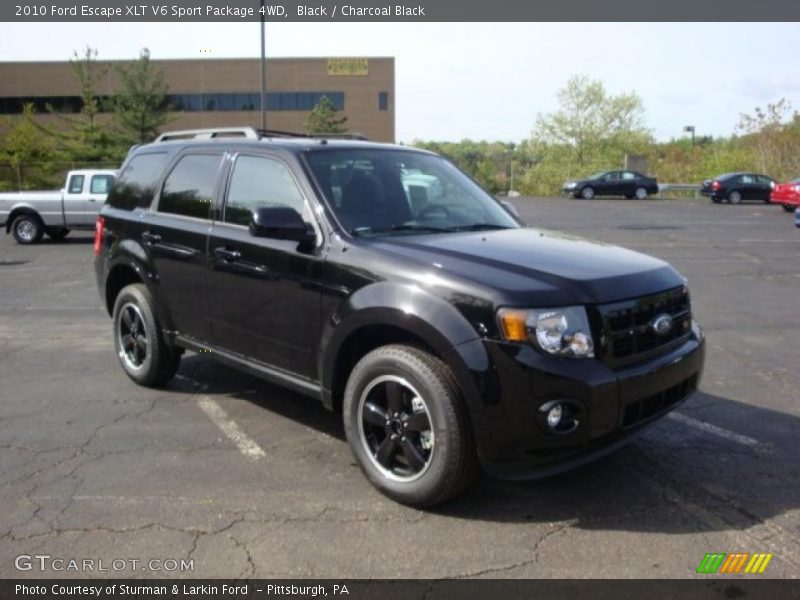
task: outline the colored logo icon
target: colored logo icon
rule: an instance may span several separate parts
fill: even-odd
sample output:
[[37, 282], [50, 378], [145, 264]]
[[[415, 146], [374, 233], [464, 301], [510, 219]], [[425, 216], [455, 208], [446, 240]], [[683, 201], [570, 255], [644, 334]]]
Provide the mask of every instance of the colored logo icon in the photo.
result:
[[697, 568], [696, 572], [703, 574], [760, 574], [765, 572], [766, 568], [774, 554], [764, 553], [707, 553]]

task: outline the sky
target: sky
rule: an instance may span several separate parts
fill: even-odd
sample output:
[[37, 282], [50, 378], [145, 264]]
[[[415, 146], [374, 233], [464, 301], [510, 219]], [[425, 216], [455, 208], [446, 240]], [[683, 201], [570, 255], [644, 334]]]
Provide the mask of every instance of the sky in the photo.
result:
[[[660, 141], [683, 136], [684, 125], [694, 125], [698, 135], [731, 135], [741, 114], [785, 97], [800, 110], [800, 71], [797, 67], [800, 45], [797, 23], [267, 23], [267, 53], [268, 57], [395, 56], [397, 141], [428, 140], [456, 141], [467, 138], [518, 142], [530, 136], [537, 114], [557, 110], [557, 92], [572, 75], [583, 74], [602, 81], [611, 93], [636, 92], [643, 100], [646, 124]], [[97, 48], [101, 59], [126, 59], [135, 57], [146, 46], [154, 59], [200, 57], [203, 49], [208, 57], [258, 57], [260, 50], [259, 23], [69, 23], [0, 23], [0, 61], [67, 60], [74, 50], [89, 46]]]

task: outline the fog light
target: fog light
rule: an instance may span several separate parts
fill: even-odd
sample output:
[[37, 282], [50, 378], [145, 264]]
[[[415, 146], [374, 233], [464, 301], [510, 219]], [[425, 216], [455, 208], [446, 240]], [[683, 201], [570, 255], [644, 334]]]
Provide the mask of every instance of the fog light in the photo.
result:
[[539, 419], [540, 426], [550, 433], [563, 434], [571, 433], [577, 429], [581, 421], [580, 416], [582, 412], [581, 408], [575, 402], [567, 400], [555, 400], [542, 405], [539, 409], [540, 418]]
[[558, 427], [561, 422], [563, 415], [563, 410], [561, 404], [555, 404], [547, 413], [547, 422], [548, 426], [552, 429], [558, 429]]

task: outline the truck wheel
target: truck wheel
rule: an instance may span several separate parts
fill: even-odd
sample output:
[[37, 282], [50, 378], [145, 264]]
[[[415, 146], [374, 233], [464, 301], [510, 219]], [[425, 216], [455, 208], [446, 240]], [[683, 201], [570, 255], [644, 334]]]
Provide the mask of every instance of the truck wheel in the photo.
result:
[[54, 240], [61, 240], [65, 238], [68, 234], [70, 230], [66, 228], [50, 228], [46, 230], [48, 237]]
[[584, 187], [581, 191], [581, 198], [589, 200], [595, 197], [595, 190], [590, 186], [586, 186], [588, 187]]
[[477, 470], [477, 458], [468, 416], [460, 397], [457, 381], [450, 370], [442, 361], [419, 349], [403, 345], [389, 345], [370, 352], [357, 363], [349, 377], [344, 395], [343, 416], [347, 438], [356, 460], [370, 482], [384, 494], [401, 503], [418, 507], [428, 507], [441, 503], [462, 491], [473, 479]]
[[18, 243], [26, 245], [38, 243], [41, 239], [44, 233], [44, 227], [38, 215], [28, 213], [17, 216], [11, 226], [13, 236]]
[[154, 310], [150, 293], [144, 285], [138, 283], [126, 286], [119, 293], [114, 304], [113, 319], [115, 349], [121, 365], [126, 374], [138, 384], [146, 386], [157, 386], [170, 380], [176, 374], [182, 353], [177, 349], [167, 344]]

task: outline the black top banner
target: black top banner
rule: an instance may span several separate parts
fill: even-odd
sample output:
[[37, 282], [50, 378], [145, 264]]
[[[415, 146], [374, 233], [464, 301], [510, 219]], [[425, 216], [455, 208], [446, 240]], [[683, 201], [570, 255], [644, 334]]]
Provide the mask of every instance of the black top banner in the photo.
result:
[[796, 0], [622, 0], [413, 0], [406, 2], [402, 0], [307, 0], [189, 0], [153, 2], [149, 0], [11, 0], [0, 3], [0, 20], [10, 22], [229, 22], [266, 20], [270, 22], [375, 22], [386, 21], [413, 22], [637, 22], [680, 21], [684, 22], [757, 21], [800, 21], [800, 3]]

